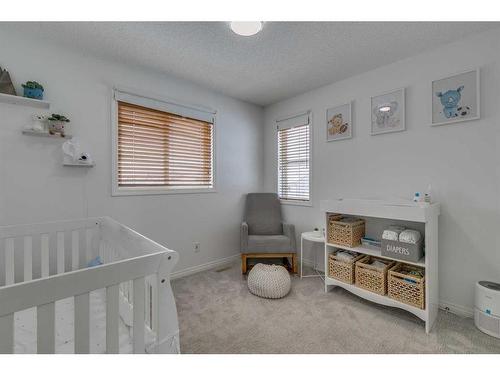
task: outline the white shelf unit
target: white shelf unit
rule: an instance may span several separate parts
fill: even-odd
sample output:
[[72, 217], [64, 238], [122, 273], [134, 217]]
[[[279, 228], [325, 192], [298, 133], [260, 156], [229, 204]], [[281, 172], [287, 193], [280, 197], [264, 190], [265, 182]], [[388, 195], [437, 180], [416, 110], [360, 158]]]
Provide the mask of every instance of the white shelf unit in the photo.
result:
[[49, 109], [50, 107], [50, 102], [42, 100], [33, 99], [20, 96], [6, 94], [0, 93], [0, 103], [4, 103], [18, 105], [27, 106], [36, 108]]
[[[440, 207], [439, 203], [428, 204], [424, 205], [398, 202], [396, 203], [374, 200], [343, 199], [345, 200], [331, 200], [321, 201], [320, 207], [325, 214], [325, 228], [328, 228], [328, 215], [334, 213], [369, 218], [389, 220], [393, 222], [401, 221], [406, 222], [422, 223], [424, 227], [425, 247], [425, 257], [416, 263], [393, 259], [396, 261], [425, 267], [425, 309], [420, 309], [380, 295], [362, 289], [353, 284], [347, 284], [329, 277], [328, 272], [328, 255], [337, 249], [346, 249], [367, 255], [380, 256], [380, 248], [369, 246], [361, 246], [354, 248], [330, 244], [325, 240], [325, 268], [327, 272], [325, 279], [325, 293], [335, 287], [341, 287], [356, 295], [373, 302], [388, 306], [400, 308], [413, 314], [425, 322], [426, 333], [430, 332], [437, 317], [439, 305], [438, 260], [438, 219], [440, 212]], [[392, 258], [382, 257], [388, 259]]]

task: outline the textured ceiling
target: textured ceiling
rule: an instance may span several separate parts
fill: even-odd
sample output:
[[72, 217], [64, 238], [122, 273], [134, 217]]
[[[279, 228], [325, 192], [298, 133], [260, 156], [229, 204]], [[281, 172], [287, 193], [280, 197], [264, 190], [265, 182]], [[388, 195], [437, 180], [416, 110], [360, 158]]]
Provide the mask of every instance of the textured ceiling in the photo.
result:
[[122, 22], [100, 23], [87, 23], [2, 23], [0, 28], [29, 33], [74, 48], [83, 49], [88, 53], [104, 58], [136, 65], [184, 78], [230, 96], [261, 105], [267, 105], [301, 93], [419, 53], [470, 34], [496, 27], [500, 27], [500, 23], [455, 22], [451, 23], [361, 22], [265, 22], [262, 32], [252, 37], [241, 37], [232, 33], [227, 22], [200, 22], [126, 23]]

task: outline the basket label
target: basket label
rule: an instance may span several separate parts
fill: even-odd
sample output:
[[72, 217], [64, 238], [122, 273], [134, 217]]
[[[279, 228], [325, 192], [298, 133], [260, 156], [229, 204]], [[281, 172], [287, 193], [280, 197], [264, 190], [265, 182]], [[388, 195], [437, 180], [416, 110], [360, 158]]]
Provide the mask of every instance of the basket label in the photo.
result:
[[386, 249], [389, 252], [405, 255], [410, 255], [410, 253], [408, 249], [400, 246], [396, 246], [391, 244], [387, 244]]

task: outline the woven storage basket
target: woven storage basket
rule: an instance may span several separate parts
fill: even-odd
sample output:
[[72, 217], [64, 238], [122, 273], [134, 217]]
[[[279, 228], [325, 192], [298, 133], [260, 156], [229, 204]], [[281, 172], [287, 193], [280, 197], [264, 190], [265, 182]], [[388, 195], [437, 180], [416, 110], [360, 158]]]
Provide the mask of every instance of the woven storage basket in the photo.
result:
[[365, 255], [360, 255], [354, 258], [351, 262], [347, 262], [343, 260], [338, 259], [336, 255], [338, 251], [333, 254], [329, 254], [329, 275], [330, 277], [349, 284], [353, 284], [355, 280], [355, 262], [363, 258]]
[[[356, 286], [380, 295], [385, 295], [387, 292], [387, 274], [389, 269], [395, 265], [395, 262], [370, 256], [367, 256], [356, 262], [355, 269], [355, 280]], [[374, 259], [387, 265], [383, 268], [378, 268], [370, 264]]]
[[358, 219], [351, 222], [346, 222], [340, 221], [345, 218], [340, 215], [330, 215], [328, 222], [328, 243], [351, 247], [355, 247], [360, 245], [361, 239], [365, 234], [365, 221], [361, 219]]
[[421, 278], [403, 273], [405, 271], [419, 271], [423, 273], [425, 272], [423, 268], [401, 263], [398, 263], [388, 271], [388, 295], [390, 298], [418, 308], [425, 309], [425, 275]]

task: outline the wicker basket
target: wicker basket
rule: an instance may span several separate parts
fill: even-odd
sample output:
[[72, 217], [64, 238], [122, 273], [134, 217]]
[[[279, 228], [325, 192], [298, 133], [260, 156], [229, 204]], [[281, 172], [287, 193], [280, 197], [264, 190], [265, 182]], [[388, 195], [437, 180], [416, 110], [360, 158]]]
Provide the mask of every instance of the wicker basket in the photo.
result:
[[[356, 286], [380, 295], [385, 295], [387, 292], [387, 274], [389, 269], [395, 265], [395, 262], [370, 256], [367, 256], [356, 262], [355, 269], [355, 278]], [[383, 268], [378, 268], [370, 264], [374, 259], [387, 265]]]
[[424, 274], [425, 272], [423, 268], [405, 264], [398, 263], [388, 271], [388, 295], [390, 298], [418, 308], [425, 309], [425, 275], [421, 278], [416, 276], [410, 275], [403, 272], [418, 271]]
[[336, 255], [339, 251], [329, 255], [329, 275], [330, 277], [348, 284], [353, 284], [355, 280], [355, 263], [364, 257], [364, 255], [359, 255], [353, 259], [349, 262], [339, 259]]
[[357, 219], [349, 222], [343, 222], [344, 217], [340, 215], [330, 215], [328, 222], [328, 243], [350, 247], [356, 247], [360, 245], [361, 239], [365, 234], [365, 221], [361, 219]]

